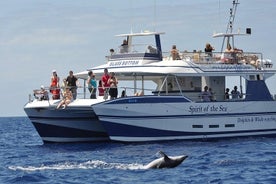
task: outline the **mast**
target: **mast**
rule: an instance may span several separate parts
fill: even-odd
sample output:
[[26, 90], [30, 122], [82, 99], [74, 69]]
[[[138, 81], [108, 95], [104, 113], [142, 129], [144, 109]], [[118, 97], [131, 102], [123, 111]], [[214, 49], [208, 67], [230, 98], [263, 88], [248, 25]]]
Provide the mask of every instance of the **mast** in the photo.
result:
[[[239, 4], [238, 0], [233, 0], [233, 4], [232, 2], [233, 5], [231, 9], [230, 7], [230, 15], [228, 23], [226, 30], [226, 33], [232, 33], [233, 31], [233, 26], [235, 18], [235, 16], [238, 4]], [[227, 38], [227, 42], [226, 47], [230, 44], [230, 39], [232, 39], [232, 46], [234, 49], [234, 37], [232, 36], [225, 36], [223, 39], [222, 47], [221, 48], [221, 52], [223, 52], [223, 48], [225, 41], [226, 37]]]
[[226, 33], [232, 33], [233, 29], [233, 26], [235, 18], [236, 10], [237, 10], [238, 0], [233, 0], [233, 6], [234, 7], [230, 8], [230, 14], [229, 21], [227, 26]]

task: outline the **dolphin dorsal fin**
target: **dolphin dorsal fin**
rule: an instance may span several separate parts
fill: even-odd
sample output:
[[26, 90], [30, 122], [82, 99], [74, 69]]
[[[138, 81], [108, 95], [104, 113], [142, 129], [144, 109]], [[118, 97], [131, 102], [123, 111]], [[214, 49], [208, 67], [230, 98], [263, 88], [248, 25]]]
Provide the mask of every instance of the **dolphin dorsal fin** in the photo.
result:
[[159, 150], [159, 154], [163, 157], [164, 157], [165, 160], [169, 159], [169, 158], [164, 152], [160, 151]]

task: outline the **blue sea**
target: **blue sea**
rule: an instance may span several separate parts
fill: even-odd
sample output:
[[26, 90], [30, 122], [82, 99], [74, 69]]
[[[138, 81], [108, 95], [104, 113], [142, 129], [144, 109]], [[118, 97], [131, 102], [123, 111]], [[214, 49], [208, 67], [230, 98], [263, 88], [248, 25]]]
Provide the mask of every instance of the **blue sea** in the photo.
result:
[[[276, 183], [276, 138], [251, 138], [224, 140], [208, 142], [192, 141], [184, 141], [162, 142], [140, 144], [110, 143], [54, 144], [44, 144], [27, 117], [10, 117], [8, 118], [0, 118], [0, 143], [1, 153], [0, 162], [0, 183], [46, 183], [53, 184], [66, 183], [70, 184], [87, 183], [116, 183], [120, 184], [127, 183], [201, 183]], [[189, 156], [182, 164], [175, 168], [167, 169], [144, 169], [143, 166], [158, 157], [157, 151], [162, 150], [170, 156], [180, 155], [184, 154]]]

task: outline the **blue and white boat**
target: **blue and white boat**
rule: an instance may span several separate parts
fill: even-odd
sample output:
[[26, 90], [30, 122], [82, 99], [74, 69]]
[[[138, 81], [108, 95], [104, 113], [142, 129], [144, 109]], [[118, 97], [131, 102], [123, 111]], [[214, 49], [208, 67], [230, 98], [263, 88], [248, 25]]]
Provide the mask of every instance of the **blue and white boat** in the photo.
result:
[[[244, 34], [232, 32], [235, 15], [231, 14], [237, 9], [238, 1], [234, 0], [229, 22], [226, 33], [213, 35], [223, 39], [221, 52], [180, 52], [177, 60], [173, 59], [168, 52], [163, 52], [161, 45], [161, 36], [164, 32], [153, 32], [149, 31], [117, 35], [121, 39], [126, 39], [127, 46], [121, 46], [111, 55], [107, 57], [107, 63], [75, 74], [78, 78], [86, 80], [88, 71], [93, 71], [97, 79], [101, 77], [105, 68], [110, 72], [114, 72], [119, 81], [119, 86], [127, 93], [127, 97], [120, 97], [111, 100], [100, 97], [96, 99], [77, 99], [70, 103], [66, 109], [55, 109], [60, 100], [51, 100], [43, 101], [33, 100], [25, 105], [24, 110], [45, 142], [75, 142], [107, 140], [130, 142], [164, 141], [169, 140], [199, 140], [255, 136], [276, 136], [276, 102], [266, 84], [266, 80], [274, 75], [276, 71], [272, 67], [272, 61], [264, 59], [262, 53], [232, 50], [224, 53], [224, 48], [230, 44], [234, 49], [234, 37], [252, 34], [249, 28]], [[230, 94], [228, 99], [225, 95], [225, 88], [234, 86], [227, 86], [228, 77], [239, 87], [240, 95], [236, 98]], [[209, 100], [203, 102], [202, 93], [205, 86], [211, 87], [214, 93], [208, 96]], [[132, 86], [121, 86], [124, 80], [126, 84]]]
[[43, 141], [44, 142], [58, 142], [62, 143], [69, 142], [87, 142], [104, 141], [108, 141], [109, 137], [103, 127], [100, 123], [91, 106], [94, 103], [102, 101], [102, 99], [87, 99], [77, 99], [70, 103], [66, 109], [56, 109], [57, 105], [59, 104], [60, 100], [45, 100], [41, 101], [37, 99], [31, 100], [25, 105], [24, 109], [29, 118]]
[[[247, 29], [244, 34], [240, 33], [232, 33], [234, 15], [231, 14], [227, 32], [213, 36], [224, 38], [222, 51], [217, 53], [193, 52], [181, 52], [179, 60], [174, 60], [169, 56], [162, 52], [160, 37], [163, 33], [153, 32], [148, 32], [124, 34], [128, 42], [128, 51], [121, 54], [121, 50], [109, 57], [108, 63], [91, 69], [95, 73], [100, 75], [105, 67], [111, 72], [115, 72], [120, 81], [133, 81], [134, 92], [138, 91], [137, 87], [140, 82], [140, 89], [145, 95], [145, 81], [151, 81], [157, 85], [151, 95], [131, 96], [106, 101], [92, 105], [93, 110], [108, 134], [110, 139], [116, 141], [134, 142], [199, 139], [199, 140], [254, 136], [276, 136], [276, 103], [265, 82], [270, 77], [274, 75], [276, 71], [272, 69], [272, 61], [264, 59], [261, 53], [232, 50], [224, 53], [223, 48], [231, 44], [234, 49], [234, 37], [251, 34], [251, 30]], [[238, 98], [230, 94], [230, 99], [225, 99], [226, 80], [230, 77], [240, 88], [240, 94]], [[141, 53], [136, 48], [142, 45], [135, 45], [135, 40], [145, 37], [153, 37], [156, 43], [144, 45], [144, 49]], [[216, 93], [210, 100], [202, 101], [201, 92], [206, 85]], [[147, 50], [148, 46], [153, 46], [157, 52], [151, 53]], [[233, 1], [233, 10], [237, 7], [238, 1]]]

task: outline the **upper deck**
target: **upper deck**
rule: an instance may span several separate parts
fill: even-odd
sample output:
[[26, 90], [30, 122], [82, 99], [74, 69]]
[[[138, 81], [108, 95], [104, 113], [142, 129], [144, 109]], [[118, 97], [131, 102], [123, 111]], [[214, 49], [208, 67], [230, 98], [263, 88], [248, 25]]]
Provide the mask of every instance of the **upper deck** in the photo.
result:
[[[241, 50], [235, 49], [225, 52], [224, 51], [218, 52], [205, 52], [200, 50], [191, 52], [178, 50], [180, 56], [176, 59], [173, 59], [170, 51], [164, 52], [162, 51], [161, 42], [161, 36], [165, 32], [153, 32], [145, 31], [145, 32], [116, 35], [116, 36], [121, 38], [122, 42], [110, 55], [105, 57], [107, 61], [105, 64], [88, 69], [93, 71], [95, 75], [100, 77], [102, 74], [105, 67], [111, 72], [115, 72], [120, 79], [127, 79], [128, 76], [141, 76], [151, 78], [155, 76], [173, 75], [180, 76], [241, 76], [256, 75], [260, 74], [267, 78], [275, 74], [276, 71], [272, 69], [273, 65], [271, 61], [272, 60], [264, 59], [262, 53], [258, 52], [248, 52]], [[229, 44], [229, 40], [234, 38], [234, 36], [249, 35], [247, 34], [225, 33], [227, 34], [216, 34], [215, 37], [222, 37], [227, 39], [227, 44]], [[87, 79], [87, 70], [76, 75], [81, 78]]]

